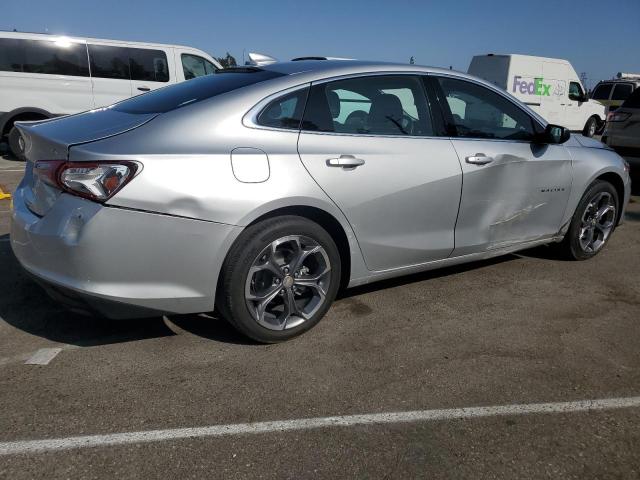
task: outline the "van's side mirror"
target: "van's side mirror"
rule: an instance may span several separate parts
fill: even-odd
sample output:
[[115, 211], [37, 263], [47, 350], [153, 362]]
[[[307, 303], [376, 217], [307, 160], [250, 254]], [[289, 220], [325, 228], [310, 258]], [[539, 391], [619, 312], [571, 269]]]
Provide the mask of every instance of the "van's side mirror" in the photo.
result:
[[571, 136], [571, 132], [567, 128], [560, 126], [552, 124], [548, 124], [543, 132], [540, 136], [540, 142], [550, 144], [560, 144], [564, 143], [569, 140]]

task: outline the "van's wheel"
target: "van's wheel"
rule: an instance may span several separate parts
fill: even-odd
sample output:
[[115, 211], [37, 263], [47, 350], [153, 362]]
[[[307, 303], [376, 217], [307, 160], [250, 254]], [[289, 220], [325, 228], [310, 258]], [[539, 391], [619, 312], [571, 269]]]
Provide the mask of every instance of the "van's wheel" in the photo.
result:
[[25, 147], [24, 140], [21, 135], [18, 129], [14, 125], [11, 129], [8, 135], [8, 141], [11, 152], [15, 157], [17, 159], [23, 161], [25, 160]]
[[583, 196], [574, 214], [568, 231], [562, 243], [561, 247], [568, 258], [576, 260], [583, 260], [591, 258], [601, 251], [608, 241], [616, 225], [619, 202], [617, 191], [609, 182], [597, 179], [587, 190]]
[[583, 131], [583, 136], [591, 138], [595, 135], [598, 129], [599, 125], [599, 121], [597, 117], [593, 116], [588, 119], [588, 120], [585, 125]]
[[339, 253], [333, 239], [321, 226], [302, 217], [294, 216], [283, 216], [264, 220], [249, 227], [241, 234], [231, 249], [224, 263], [218, 287], [216, 304], [224, 318], [245, 335], [259, 342], [272, 343], [288, 340], [312, 328], [327, 312], [339, 288], [341, 269]]

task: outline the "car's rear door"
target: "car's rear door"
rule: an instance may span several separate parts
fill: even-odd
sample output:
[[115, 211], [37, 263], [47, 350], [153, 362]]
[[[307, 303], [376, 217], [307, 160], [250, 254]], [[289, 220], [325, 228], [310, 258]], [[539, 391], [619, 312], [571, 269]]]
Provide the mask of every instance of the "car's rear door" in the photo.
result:
[[422, 80], [415, 75], [365, 75], [312, 85], [303, 121], [298, 147], [301, 160], [314, 179], [343, 212], [352, 226], [369, 269], [377, 271], [418, 264], [448, 257], [454, 248], [454, 231], [462, 183], [460, 163], [449, 139], [436, 136]]
[[571, 189], [572, 177], [571, 158], [565, 146], [536, 143], [535, 121], [525, 110], [502, 94], [474, 81], [446, 76], [430, 76], [430, 83], [442, 109], [463, 170], [463, 188], [459, 214], [456, 227], [454, 256], [480, 252], [551, 237], [558, 233]]

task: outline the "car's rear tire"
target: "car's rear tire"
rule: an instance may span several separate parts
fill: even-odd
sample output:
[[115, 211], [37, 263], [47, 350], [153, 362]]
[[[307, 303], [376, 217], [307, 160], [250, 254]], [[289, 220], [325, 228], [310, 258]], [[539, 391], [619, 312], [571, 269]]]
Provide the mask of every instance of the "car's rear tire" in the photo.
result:
[[239, 237], [229, 252], [223, 265], [218, 288], [216, 304], [222, 316], [244, 335], [263, 343], [275, 343], [290, 339], [308, 330], [318, 323], [328, 310], [338, 291], [341, 275], [340, 256], [332, 237], [319, 225], [305, 218], [296, 216], [281, 216], [267, 219], [248, 227]]
[[580, 201], [572, 218], [570, 226], [561, 245], [562, 250], [568, 258], [576, 260], [586, 260], [598, 254], [604, 247], [610, 238], [616, 226], [618, 217], [619, 201], [617, 191], [609, 182], [602, 180], [596, 180], [587, 190]]
[[18, 129], [14, 125], [9, 132], [8, 136], [8, 140], [9, 146], [11, 152], [15, 158], [21, 161], [25, 160], [24, 146], [24, 142]]
[[582, 132], [583, 136], [591, 138], [597, 133], [599, 126], [599, 120], [597, 116], [591, 116], [587, 121]]

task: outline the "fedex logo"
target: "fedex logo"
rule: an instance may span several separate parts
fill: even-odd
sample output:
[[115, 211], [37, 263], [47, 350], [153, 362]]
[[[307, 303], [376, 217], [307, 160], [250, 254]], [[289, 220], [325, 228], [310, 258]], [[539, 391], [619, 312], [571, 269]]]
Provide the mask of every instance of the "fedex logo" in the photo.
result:
[[513, 84], [512, 92], [516, 93], [545, 96], [550, 96], [551, 84], [547, 84], [543, 83], [544, 78], [536, 78], [532, 81], [522, 80], [520, 76], [515, 76]]

